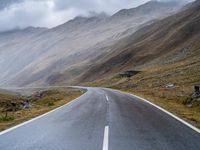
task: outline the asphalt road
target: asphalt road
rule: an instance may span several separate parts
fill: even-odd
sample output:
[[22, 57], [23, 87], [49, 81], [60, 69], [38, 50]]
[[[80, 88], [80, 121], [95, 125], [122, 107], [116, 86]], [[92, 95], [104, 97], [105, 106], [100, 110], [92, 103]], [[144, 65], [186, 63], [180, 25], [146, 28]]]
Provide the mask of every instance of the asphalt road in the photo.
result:
[[70, 103], [54, 111], [8, 131], [0, 133], [0, 150], [200, 150], [200, 134], [179, 121], [177, 120], [153, 106], [137, 98], [127, 94], [112, 90], [96, 88], [89, 88], [88, 92]]

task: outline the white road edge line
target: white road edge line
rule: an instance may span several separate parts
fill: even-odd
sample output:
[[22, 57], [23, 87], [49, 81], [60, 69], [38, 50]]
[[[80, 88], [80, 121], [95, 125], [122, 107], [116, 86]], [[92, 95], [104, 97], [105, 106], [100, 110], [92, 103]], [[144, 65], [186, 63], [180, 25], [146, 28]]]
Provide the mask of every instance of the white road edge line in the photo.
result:
[[109, 101], [109, 99], [107, 95], [106, 94], [106, 99], [108, 103]]
[[104, 133], [103, 146], [102, 150], [108, 150], [109, 140], [109, 126], [105, 126]]
[[87, 92], [83, 94], [77, 98], [66, 104], [55, 109], [48, 112], [44, 114], [34, 118], [23, 123], [17, 125], [6, 130], [0, 132], [0, 136], [9, 132], [13, 130], [15, 130], [15, 129], [27, 124], [32, 122], [45, 116], [58, 110], [66, 106], [71, 104], [72, 103], [73, 103], [81, 97], [87, 93]]
[[153, 103], [149, 101], [148, 100], [138, 96], [128, 93], [126, 93], [132, 96], [142, 100], [155, 107], [169, 115], [179, 121], [187, 126], [197, 132], [200, 133], [200, 129], [199, 129], [192, 125], [180, 118], [176, 116], [170, 112]]

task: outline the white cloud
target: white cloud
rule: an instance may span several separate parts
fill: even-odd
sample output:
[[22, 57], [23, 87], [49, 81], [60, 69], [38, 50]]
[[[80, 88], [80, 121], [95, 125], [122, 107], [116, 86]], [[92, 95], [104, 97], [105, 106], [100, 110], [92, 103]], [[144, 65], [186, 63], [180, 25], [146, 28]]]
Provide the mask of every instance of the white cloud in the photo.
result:
[[124, 8], [130, 8], [135, 7], [150, 0], [92, 0], [20, 0], [13, 2], [13, 0], [10, 0], [10, 5], [7, 4], [6, 7], [0, 10], [0, 31], [10, 30], [16, 28], [24, 28], [29, 26], [40, 27], [53, 27], [57, 25], [61, 24], [73, 18], [78, 15], [87, 15], [91, 12], [105, 12], [109, 14], [112, 14], [117, 11]]
[[70, 8], [62, 11], [55, 11], [54, 6], [55, 5], [54, 1], [50, 0], [42, 1], [37, 1], [29, 0], [22, 3], [20, 3], [14, 4], [9, 7], [5, 8], [4, 9], [0, 11], [0, 31], [9, 30], [15, 28], [24, 28], [29, 26], [33, 26], [52, 27], [61, 23], [65, 20], [71, 19], [72, 18], [76, 15], [77, 15], [75, 11], [74, 10]]

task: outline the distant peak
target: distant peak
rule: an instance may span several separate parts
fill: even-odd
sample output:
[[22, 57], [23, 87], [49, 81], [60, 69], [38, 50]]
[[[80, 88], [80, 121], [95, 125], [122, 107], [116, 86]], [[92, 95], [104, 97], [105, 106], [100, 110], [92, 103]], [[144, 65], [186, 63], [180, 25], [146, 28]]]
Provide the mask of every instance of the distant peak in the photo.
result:
[[112, 16], [114, 17], [127, 16], [131, 16], [139, 14], [140, 15], [142, 14], [146, 14], [159, 11], [164, 10], [162, 11], [175, 8], [179, 8], [181, 7], [179, 2], [175, 0], [175, 1], [170, 0], [166, 1], [156, 0], [150, 0], [152, 1], [148, 1], [148, 2], [138, 6], [138, 7], [127, 9], [123, 9], [119, 11], [115, 14]]
[[78, 16], [73, 19], [68, 21], [69, 22], [63, 23], [66, 24], [71, 23], [76, 24], [77, 23], [81, 24], [82, 23], [89, 22], [97, 20], [103, 20], [107, 18], [108, 17], [109, 17], [106, 13], [102, 12], [103, 13], [95, 13], [93, 12], [91, 13], [87, 16]]

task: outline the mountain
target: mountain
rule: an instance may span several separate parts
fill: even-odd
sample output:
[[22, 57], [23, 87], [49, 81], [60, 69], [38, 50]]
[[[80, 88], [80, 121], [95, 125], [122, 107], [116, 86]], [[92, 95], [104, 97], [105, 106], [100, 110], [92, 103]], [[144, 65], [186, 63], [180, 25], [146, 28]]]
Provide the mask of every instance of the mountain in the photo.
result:
[[166, 2], [162, 2], [154, 1], [152, 0], [147, 3], [136, 8], [129, 9], [125, 9], [121, 10], [112, 16], [113, 18], [122, 17], [128, 17], [137, 16], [141, 17], [139, 16], [144, 15], [150, 14], [155, 15], [156, 11], [157, 13], [162, 12], [160, 11], [167, 13], [165, 14], [172, 12], [170, 11], [175, 11], [177, 10], [177, 6], [182, 5], [182, 4], [176, 1]]
[[[125, 38], [130, 36], [139, 29], [150, 24], [156, 20], [161, 19], [174, 13], [179, 10], [181, 6], [177, 3], [167, 2], [151, 1], [134, 9], [123, 10], [123, 14], [130, 14], [127, 16], [121, 15], [122, 11], [120, 11], [112, 16], [108, 16], [103, 14], [91, 17], [78, 17], [52, 29], [30, 28], [22, 30], [16, 30], [8, 32], [0, 33], [0, 82], [2, 86], [18, 86], [58, 84], [58, 83], [67, 84], [74, 83], [74, 79], [81, 78], [79, 77], [89, 70], [87, 69], [94, 66], [101, 56], [106, 56], [112, 52], [114, 54], [118, 52], [113, 52], [113, 47], [117, 43]], [[149, 11], [150, 9], [152, 13], [145, 13]], [[173, 6], [173, 10], [169, 7]]]
[[110, 47], [108, 54], [94, 59], [95, 63], [84, 73], [74, 80], [74, 82], [88, 82], [114, 74], [123, 71], [133, 69], [140, 69], [144, 67], [172, 63], [186, 59], [193, 58], [198, 56], [200, 58], [200, 19], [200, 1], [196, 1], [185, 8], [180, 12], [139, 29], [139, 30], [131, 35], [124, 38], [116, 43]]

